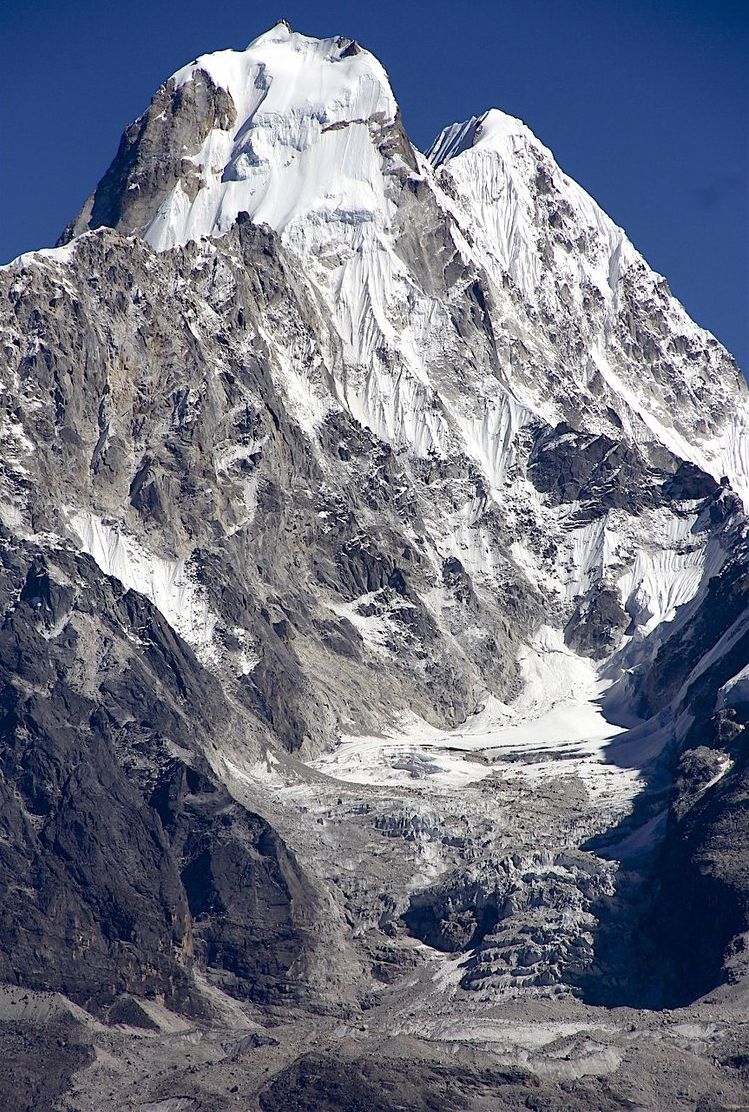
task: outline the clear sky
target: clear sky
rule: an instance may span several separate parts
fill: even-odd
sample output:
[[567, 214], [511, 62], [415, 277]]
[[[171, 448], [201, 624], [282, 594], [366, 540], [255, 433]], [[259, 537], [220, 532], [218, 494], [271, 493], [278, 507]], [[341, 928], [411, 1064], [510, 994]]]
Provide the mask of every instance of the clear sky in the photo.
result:
[[303, 33], [319, 36], [342, 34], [355, 38], [379, 57], [388, 71], [411, 139], [423, 150], [442, 126], [495, 106], [523, 119], [555, 154], [565, 171], [583, 185], [627, 232], [651, 265], [662, 273], [695, 320], [715, 333], [749, 372], [749, 135], [749, 3], [745, 0], [379, 0], [143, 0], [0, 0], [0, 53], [4, 77], [0, 113], [0, 262], [34, 247], [51, 245], [111, 162], [124, 126], [143, 111], [158, 85], [178, 67], [201, 52], [244, 45], [282, 17]]

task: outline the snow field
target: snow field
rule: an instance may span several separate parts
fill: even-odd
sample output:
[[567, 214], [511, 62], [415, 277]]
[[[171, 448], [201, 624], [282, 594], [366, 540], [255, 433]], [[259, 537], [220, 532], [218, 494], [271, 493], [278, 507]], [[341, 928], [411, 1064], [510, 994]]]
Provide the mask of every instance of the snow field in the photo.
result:
[[519, 659], [524, 686], [520, 697], [509, 705], [490, 698], [485, 707], [456, 729], [442, 731], [411, 715], [398, 730], [379, 737], [344, 736], [336, 750], [312, 762], [312, 768], [343, 781], [374, 786], [433, 787], [443, 790], [458, 790], [491, 776], [534, 781], [574, 775], [582, 779], [592, 799], [624, 808], [639, 790], [639, 768], [620, 768], [606, 763], [606, 745], [624, 729], [606, 722], [600, 705], [604, 689], [592, 664], [566, 649], [560, 632], [546, 626]]

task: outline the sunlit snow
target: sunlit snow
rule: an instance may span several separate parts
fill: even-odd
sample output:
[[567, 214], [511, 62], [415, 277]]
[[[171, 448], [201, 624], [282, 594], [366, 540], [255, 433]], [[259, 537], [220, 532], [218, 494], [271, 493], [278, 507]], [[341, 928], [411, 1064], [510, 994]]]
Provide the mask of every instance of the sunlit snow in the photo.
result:
[[605, 687], [598, 679], [593, 665], [567, 649], [559, 632], [546, 626], [519, 659], [524, 687], [518, 699], [508, 705], [491, 698], [482, 709], [455, 730], [440, 730], [411, 715], [398, 730], [376, 737], [343, 737], [337, 749], [312, 763], [317, 770], [334, 777], [360, 784], [421, 785], [425, 782], [440, 789], [455, 789], [494, 775], [529, 780], [576, 776], [583, 780], [592, 798], [623, 807], [639, 791], [639, 768], [623, 768], [607, 763], [606, 745], [624, 729], [607, 721], [600, 706]]

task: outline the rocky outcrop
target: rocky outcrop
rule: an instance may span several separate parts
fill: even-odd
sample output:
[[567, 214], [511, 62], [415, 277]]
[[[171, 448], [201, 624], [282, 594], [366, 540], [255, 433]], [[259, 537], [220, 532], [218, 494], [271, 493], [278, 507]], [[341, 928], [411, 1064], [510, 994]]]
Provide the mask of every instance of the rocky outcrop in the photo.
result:
[[588, 596], [581, 599], [569, 619], [564, 630], [565, 642], [580, 654], [598, 659], [606, 658], [617, 648], [622, 636], [630, 625], [630, 620], [623, 608], [619, 592], [609, 586], [597, 584]]
[[[289, 750], [330, 744], [343, 717], [373, 727], [388, 707], [409, 705], [436, 721], [459, 721], [474, 708], [487, 673], [500, 691], [514, 684], [513, 646], [523, 629], [513, 621], [519, 612], [528, 629], [538, 617], [538, 594], [506, 563], [502, 580], [515, 579], [505, 615], [492, 588], [472, 592], [470, 621], [482, 623], [486, 639], [462, 638], [460, 616], [437, 617], [422, 599], [442, 579], [434, 565], [439, 558], [421, 509], [433, 500], [434, 478], [423, 477], [325, 395], [327, 377], [311, 367], [340, 360], [339, 347], [304, 280], [297, 276], [275, 236], [242, 221], [206, 267], [203, 253], [192, 247], [162, 257], [110, 231], [84, 237], [73, 247], [75, 262], [63, 284], [55, 268], [32, 266], [24, 272], [23, 287], [7, 279], [19, 392], [13, 395], [34, 446], [33, 467], [46, 485], [49, 497], [39, 500], [9, 456], [6, 477], [31, 528], [82, 537], [107, 571], [110, 550], [121, 551], [136, 584], [142, 562], [168, 580], [183, 565], [198, 609], [182, 613], [180, 629], [200, 652], [202, 630], [212, 627], [213, 653], [233, 673], [236, 696]], [[311, 375], [308, 386], [328, 410], [319, 428], [322, 452], [314, 447], [285, 395], [277, 342], [261, 339], [274, 316]], [[176, 298], [169, 319], [154, 313], [151, 307], [168, 287]], [[360, 620], [352, 624], [346, 605], [379, 592], [382, 597], [358, 603]], [[359, 698], [362, 682], [372, 690], [369, 714]], [[131, 300], [124, 294], [135, 282], [141, 293]], [[229, 298], [237, 322], [224, 317]], [[172, 604], [150, 592], [162, 609]], [[458, 469], [469, 483], [467, 460]], [[86, 507], [82, 518], [68, 507]], [[397, 673], [386, 663], [398, 656]], [[414, 544], [412, 526], [423, 532]]]
[[135, 234], [142, 231], [171, 189], [178, 185], [189, 199], [194, 199], [201, 186], [201, 167], [193, 161], [213, 128], [228, 131], [236, 125], [236, 110], [230, 95], [223, 89], [216, 86], [207, 73], [199, 71], [192, 80], [176, 89], [173, 81], [165, 83], [155, 94], [147, 111], [124, 131], [115, 159], [96, 189], [87, 200], [81, 212], [68, 226], [58, 242], [65, 244], [85, 230], [101, 227], [117, 227], [126, 234]]
[[[749, 836], [749, 812], [746, 805], [749, 768], [749, 703], [742, 697], [740, 679], [749, 659], [749, 631], [745, 628], [749, 606], [749, 577], [746, 560], [746, 539], [742, 536], [728, 565], [712, 580], [705, 600], [691, 621], [664, 643], [645, 682], [645, 698], [656, 704], [671, 696], [682, 724], [682, 748], [675, 760], [673, 791], [659, 870], [661, 881], [651, 926], [663, 964], [669, 971], [665, 998], [674, 1006], [687, 1004], [726, 979], [737, 981], [744, 972], [746, 940], [749, 935], [749, 858], [744, 850]], [[736, 698], [729, 694], [733, 680]]]
[[259, 1094], [259, 1107], [265, 1112], [277, 1112], [292, 1105], [301, 1110], [328, 1112], [341, 1109], [367, 1108], [375, 1112], [396, 1112], [406, 1100], [414, 1112], [425, 1112], [437, 1104], [445, 1110], [455, 1110], [466, 1107], [466, 1094], [474, 1101], [492, 1101], [495, 1107], [511, 1108], [519, 1098], [525, 1100], [528, 1092], [540, 1088], [535, 1078], [521, 1068], [503, 1070], [454, 1068], [426, 1060], [419, 1062], [417, 1072], [403, 1060], [387, 1061], [352, 1057], [342, 1061], [335, 1057], [312, 1052], [300, 1058], [276, 1076]]
[[5, 982], [60, 992], [97, 1008], [124, 992], [159, 997], [187, 1012], [202, 1008], [190, 978], [193, 967], [218, 971], [230, 993], [268, 1000], [288, 993], [288, 971], [293, 964], [296, 989], [304, 991], [304, 956], [316, 907], [314, 892], [282, 841], [263, 819], [238, 809], [211, 771], [203, 754], [235, 718], [218, 684], [147, 599], [102, 576], [91, 560], [62, 545], [46, 556], [5, 534], [2, 549], [0, 656], [2, 671], [0, 787], [4, 830], [0, 855], [3, 883], [0, 975]]
[[460, 984], [466, 990], [480, 992], [487, 985], [509, 996], [518, 991], [547, 990], [576, 981], [586, 970], [592, 959], [593, 904], [613, 891], [611, 868], [579, 855], [559, 853], [515, 855], [496, 862], [483, 862], [478, 876], [469, 871], [443, 879], [436, 887], [413, 894], [403, 919], [410, 932], [435, 949], [451, 953], [466, 953]]
[[159, 816], [180, 866], [180, 875], [192, 919], [192, 937], [196, 959], [211, 975], [212, 981], [232, 995], [263, 1003], [285, 1003], [305, 995], [305, 963], [320, 910], [315, 889], [281, 838], [266, 821], [240, 807], [215, 779], [176, 760], [162, 773], [149, 802]]
[[[77, 239], [63, 263], [41, 259], [5, 273], [7, 377], [5, 426], [11, 448], [3, 460], [7, 520], [17, 534], [43, 534], [16, 593], [28, 612], [66, 630], [73, 589], [44, 569], [71, 542], [92, 554], [100, 572], [118, 574], [126, 587], [116, 615], [140, 645], [143, 630], [158, 625], [146, 674], [141, 654], [127, 653], [118, 671], [106, 656], [101, 682], [71, 706], [68, 732], [79, 736], [81, 720], [95, 721], [101, 776], [77, 793], [93, 815], [101, 779], [122, 778], [123, 812], [147, 798], [143, 836], [152, 858], [133, 863], [133, 878], [144, 868], [157, 904], [137, 913], [139, 923], [160, 922], [151, 942], [129, 939], [128, 916], [114, 913], [116, 943], [99, 938], [102, 964], [78, 993], [88, 998], [110, 968], [118, 991], [167, 993], [187, 1001], [191, 962], [210, 972], [213, 982], [240, 997], [271, 1002], [290, 990], [306, 966], [315, 893], [295, 859], [215, 781], [200, 789], [209, 765], [177, 755], [184, 715], [192, 719], [190, 749], [208, 759], [235, 751], [251, 764], [271, 744], [309, 757], [335, 742], [342, 728], [374, 731], [407, 709], [440, 726], [455, 726], [475, 710], [487, 692], [508, 699], [519, 690], [517, 656], [544, 619], [561, 624], [569, 647], [598, 661], [622, 650], [641, 619], [640, 585], [626, 601], [616, 580], [623, 567], [602, 543], [611, 520], [635, 522], [647, 544], [648, 515], [671, 515], [664, 549], [681, 558], [683, 523], [698, 517], [690, 545], [732, 544], [739, 505], [730, 491], [664, 449], [649, 458], [635, 443], [575, 431], [569, 424], [517, 430], [501, 504], [489, 496], [489, 475], [459, 450], [415, 456], [363, 426], [340, 401], [343, 350], [331, 317], [276, 235], [243, 219], [217, 243], [155, 254], [145, 245], [106, 229]], [[551, 988], [574, 981], [590, 960], [591, 921], [562, 931], [552, 890], [547, 914], [526, 923], [519, 904], [505, 923], [496, 900], [470, 898], [434, 930], [411, 911], [416, 935], [475, 952], [464, 986], [512, 984]], [[666, 639], [642, 679], [650, 713], [662, 709], [710, 646], [698, 623], [732, 608], [706, 603], [689, 627], [692, 648]], [[580, 560], [569, 540], [577, 530], [590, 537], [585, 574], [566, 602], [547, 585], [565, 559]], [[45, 736], [37, 704], [17, 712], [8, 702], [7, 734]], [[42, 776], [20, 756], [8, 767], [32, 792], [25, 806], [40, 807]], [[485, 306], [459, 328], [496, 342]], [[689, 699], [710, 701], [723, 679], [714, 671], [693, 688]], [[534, 510], [524, 504], [511, 484], [529, 482], [543, 499]], [[577, 874], [572, 886], [584, 919], [595, 901]], [[42, 987], [72, 986], [72, 967], [34, 982]], [[517, 545], [532, 555], [540, 574], [513, 559]], [[456, 547], [456, 523], [473, 506], [465, 538]], [[241, 874], [254, 892], [269, 892], [265, 909], [236, 880]], [[163, 704], [155, 693], [169, 676], [176, 694]], [[23, 675], [23, 652], [14, 646], [9, 668]], [[131, 904], [126, 870], [117, 904]], [[169, 315], [152, 310], [167, 290]], [[48, 848], [34, 844], [29, 859], [44, 859]], [[89, 927], [103, 915], [98, 904], [87, 912]], [[116, 841], [106, 853], [128, 856]], [[620, 557], [631, 562], [638, 539]], [[170, 793], [182, 802], [164, 811]]]

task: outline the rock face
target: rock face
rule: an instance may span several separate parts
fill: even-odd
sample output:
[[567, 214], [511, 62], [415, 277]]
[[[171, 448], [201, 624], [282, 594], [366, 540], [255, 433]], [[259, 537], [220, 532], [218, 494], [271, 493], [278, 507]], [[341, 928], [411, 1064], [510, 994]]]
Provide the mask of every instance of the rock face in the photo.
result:
[[229, 729], [233, 714], [220, 687], [146, 598], [99, 574], [91, 559], [61, 548], [44, 556], [6, 534], [3, 539], [2, 713], [3, 869], [4, 882], [2, 980], [61, 992], [90, 1006], [103, 1005], [122, 992], [161, 997], [188, 1012], [200, 1009], [189, 982], [195, 960], [230, 992], [268, 999], [288, 992], [289, 969], [303, 966], [315, 918], [316, 898], [288, 849], [264, 820], [238, 807], [212, 773], [203, 756], [218, 723]]
[[63, 238], [69, 240], [87, 228], [119, 226], [123, 231], [136, 232], [155, 205], [159, 205], [177, 183], [194, 196], [200, 187], [200, 179], [192, 162], [182, 156], [185, 151], [197, 150], [213, 129], [230, 130], [236, 122], [236, 112], [228, 92], [214, 85], [207, 73], [202, 72], [188, 84], [177, 89], [172, 81], [160, 89], [145, 115], [129, 127], [123, 136], [117, 156], [101, 183], [87, 201], [83, 211], [67, 228]]
[[[662, 861], [662, 887], [656, 901], [654, 918], [657, 941], [672, 970], [668, 987], [670, 1000], [681, 1006], [707, 991], [727, 973], [730, 981], [739, 981], [745, 969], [749, 912], [746, 844], [749, 704], [747, 682], [749, 590], [746, 537], [739, 535], [731, 557], [720, 574], [711, 579], [704, 604], [685, 627], [664, 642], [646, 679], [645, 696], [651, 708], [673, 693], [681, 749], [677, 759]], [[678, 919], [683, 925], [675, 932], [672, 923]]]
[[[308, 1041], [316, 1024], [372, 1014], [373, 1030], [448, 1042], [455, 1015], [468, 1042], [484, 1008], [585, 1008], [584, 1002], [678, 1007], [727, 982], [739, 993], [749, 912], [745, 854], [749, 547], [741, 498], [749, 489], [749, 400], [736, 366], [712, 336], [696, 327], [624, 236], [521, 123], [496, 111], [445, 130], [426, 158], [410, 145], [382, 66], [349, 39], [309, 40], [281, 23], [246, 49], [203, 56], [173, 75], [123, 137], [115, 160], [56, 250], [22, 257], [0, 271], [0, 523], [0, 791], [2, 795], [0, 981], [64, 995], [113, 1024], [165, 1030], [164, 1006], [211, 1031], [259, 1017], [308, 1033], [252, 1045], [273, 1060], [271, 1078], [252, 1091], [258, 1107], [357, 1107], [403, 1072], [406, 1057], [372, 1072], [365, 1055], [345, 1077], [327, 1050]], [[541, 1081], [464, 1062], [469, 1107], [512, 1107]], [[425, 1078], [412, 1105], [466, 1106], [420, 1043]], [[620, 1107], [635, 1091], [590, 1084], [565, 1107]], [[592, 1071], [607, 1077], [624, 1059], [607, 1049]], [[79, 1092], [104, 1100], [93, 1066]], [[656, 1086], [641, 1099], [669, 1103], [674, 1092]], [[170, 1100], [149, 1065], [149, 1095]]]

